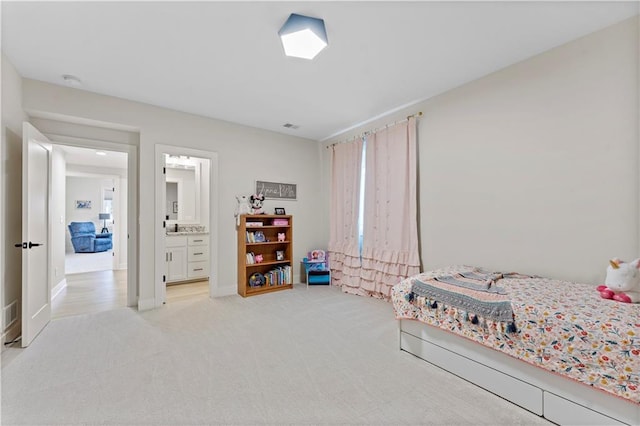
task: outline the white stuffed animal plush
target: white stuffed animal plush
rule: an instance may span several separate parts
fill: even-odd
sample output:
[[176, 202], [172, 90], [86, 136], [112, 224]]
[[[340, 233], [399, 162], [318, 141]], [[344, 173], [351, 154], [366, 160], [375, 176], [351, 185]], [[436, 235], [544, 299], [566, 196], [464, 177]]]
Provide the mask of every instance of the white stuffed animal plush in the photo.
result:
[[620, 302], [629, 303], [640, 303], [640, 258], [628, 263], [627, 263], [616, 258], [611, 260], [607, 270], [605, 284], [597, 287], [601, 297], [607, 299], [612, 299]]
[[239, 227], [240, 221], [240, 215], [245, 214], [250, 214], [252, 210], [249, 201], [249, 197], [242, 195], [236, 196], [237, 204], [235, 212], [236, 222]]
[[262, 194], [254, 194], [249, 197], [249, 202], [251, 210], [251, 214], [257, 215], [260, 214], [264, 214], [263, 203], [265, 199], [264, 195]]

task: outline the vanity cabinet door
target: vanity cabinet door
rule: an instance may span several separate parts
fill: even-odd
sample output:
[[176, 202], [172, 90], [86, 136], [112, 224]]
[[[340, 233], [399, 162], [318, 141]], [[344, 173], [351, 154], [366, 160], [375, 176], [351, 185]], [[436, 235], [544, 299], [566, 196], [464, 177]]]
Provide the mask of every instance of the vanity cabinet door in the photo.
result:
[[187, 247], [172, 247], [167, 249], [167, 281], [170, 282], [183, 280], [187, 278]]
[[191, 280], [208, 277], [209, 273], [209, 254], [208, 235], [191, 235], [183, 236], [171, 236], [166, 238], [167, 280], [170, 283], [180, 281]]

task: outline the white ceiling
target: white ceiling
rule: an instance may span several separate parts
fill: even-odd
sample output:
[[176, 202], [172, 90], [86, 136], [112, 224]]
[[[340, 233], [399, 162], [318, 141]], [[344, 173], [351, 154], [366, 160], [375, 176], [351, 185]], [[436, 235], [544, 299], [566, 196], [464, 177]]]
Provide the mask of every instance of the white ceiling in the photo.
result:
[[[108, 168], [115, 169], [127, 169], [128, 165], [127, 164], [128, 157], [127, 153], [85, 148], [72, 146], [58, 145], [62, 150], [64, 152], [67, 165], [73, 165]], [[106, 155], [98, 155], [97, 152], [101, 152]]]
[[[317, 140], [322, 140], [379, 115], [428, 98], [559, 45], [638, 14], [638, 2], [222, 2], [2, 2], [2, 50], [24, 77], [63, 85], [62, 74], [72, 74], [82, 79], [81, 89]], [[277, 32], [291, 12], [325, 19], [330, 44], [314, 61], [284, 57]], [[301, 126], [296, 131], [282, 127], [286, 122]]]

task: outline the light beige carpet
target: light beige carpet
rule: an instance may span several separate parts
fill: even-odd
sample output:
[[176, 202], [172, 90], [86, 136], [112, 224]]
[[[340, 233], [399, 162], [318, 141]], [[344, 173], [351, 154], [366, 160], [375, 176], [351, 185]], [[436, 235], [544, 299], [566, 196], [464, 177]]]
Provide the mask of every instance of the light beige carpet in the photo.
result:
[[501, 425], [548, 424], [545, 420], [398, 349], [398, 332], [391, 305], [383, 301], [342, 294], [338, 289], [321, 286], [308, 288], [303, 285], [290, 290], [243, 299], [238, 296], [171, 303], [162, 309], [140, 313], [127, 309], [53, 320], [28, 349], [9, 349], [2, 354], [2, 424], [117, 424], [122, 425], [247, 424], [376, 424]]

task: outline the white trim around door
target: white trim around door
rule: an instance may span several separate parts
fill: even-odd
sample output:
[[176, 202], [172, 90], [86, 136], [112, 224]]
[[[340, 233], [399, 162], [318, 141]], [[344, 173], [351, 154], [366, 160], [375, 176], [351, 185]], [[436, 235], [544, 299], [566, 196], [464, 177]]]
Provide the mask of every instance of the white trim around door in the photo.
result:
[[209, 221], [205, 225], [209, 234], [209, 297], [215, 297], [219, 294], [218, 271], [218, 220], [219, 214], [218, 210], [219, 178], [218, 154], [215, 152], [176, 146], [163, 145], [157, 144], [155, 148], [155, 231], [155, 245], [155, 272], [154, 276], [155, 288], [155, 307], [161, 307], [166, 302], [166, 282], [162, 279], [166, 272], [165, 245], [166, 229], [163, 225], [165, 221], [165, 213], [164, 196], [165, 190], [163, 170], [164, 166], [164, 154], [202, 158], [210, 160], [209, 181]]

